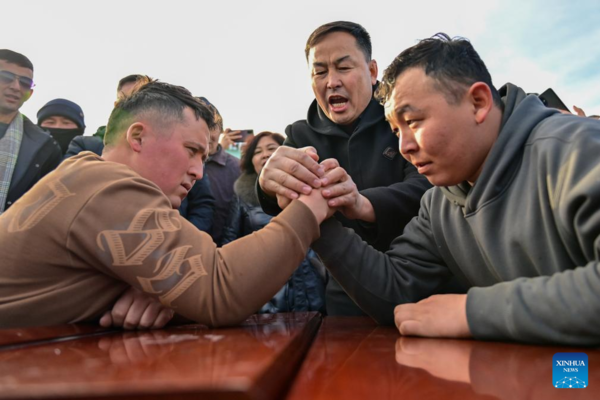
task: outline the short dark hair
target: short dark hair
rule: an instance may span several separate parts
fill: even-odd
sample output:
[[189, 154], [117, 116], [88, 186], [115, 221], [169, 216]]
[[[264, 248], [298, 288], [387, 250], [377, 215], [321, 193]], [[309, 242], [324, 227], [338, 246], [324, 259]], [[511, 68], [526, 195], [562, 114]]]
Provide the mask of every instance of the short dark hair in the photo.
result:
[[8, 49], [0, 49], [0, 59], [5, 61], [22, 67], [27, 68], [33, 71], [34, 69], [32, 62], [25, 56], [21, 54]]
[[320, 42], [329, 34], [335, 32], [346, 32], [352, 35], [356, 40], [358, 47], [363, 53], [367, 62], [371, 61], [372, 51], [371, 39], [369, 34], [364, 27], [356, 23], [347, 21], [338, 21], [325, 24], [317, 28], [310, 36], [307, 41], [305, 49], [305, 55], [308, 62], [308, 60], [310, 49], [317, 45]]
[[501, 97], [492, 83], [491, 77], [487, 68], [471, 44], [467, 39], [460, 37], [450, 38], [446, 33], [438, 33], [430, 38], [422, 40], [417, 44], [401, 52], [385, 70], [381, 83], [376, 91], [375, 96], [382, 104], [388, 101], [398, 76], [408, 69], [415, 67], [422, 68], [425, 74], [433, 79], [437, 90], [443, 93], [449, 103], [454, 104], [460, 101], [469, 87], [476, 82], [483, 82], [489, 86], [496, 106], [502, 107]]
[[241, 159], [240, 164], [242, 172], [248, 174], [256, 173], [252, 160], [255, 151], [260, 140], [265, 137], [272, 137], [279, 145], [283, 145], [285, 138], [280, 134], [267, 131], [263, 131], [254, 137], [247, 147]]
[[141, 79], [145, 78], [152, 79], [147, 76], [148, 75], [135, 74], [131, 74], [119, 80], [117, 88], [117, 91], [120, 91], [125, 84], [130, 83], [134, 83]]
[[136, 117], [149, 112], [160, 115], [160, 119], [167, 122], [183, 120], [183, 112], [186, 106], [192, 109], [197, 119], [203, 118], [209, 129], [214, 129], [215, 123], [211, 110], [196, 98], [185, 88], [154, 80], [142, 86], [130, 96], [123, 99], [116, 103], [108, 121], [104, 141], [106, 146], [116, 143], [119, 136], [126, 130]]
[[220, 131], [221, 132], [223, 132], [223, 119], [221, 115], [215, 105], [210, 102], [207, 98], [203, 97], [196, 97], [204, 104], [210, 109], [213, 114], [215, 125]]

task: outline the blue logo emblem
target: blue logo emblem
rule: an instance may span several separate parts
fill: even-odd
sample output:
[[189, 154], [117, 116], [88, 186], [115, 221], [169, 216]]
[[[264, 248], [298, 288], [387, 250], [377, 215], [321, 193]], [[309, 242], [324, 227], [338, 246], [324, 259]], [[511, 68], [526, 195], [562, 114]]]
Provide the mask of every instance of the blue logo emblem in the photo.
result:
[[564, 388], [568, 389], [585, 388], [588, 386], [588, 356], [584, 353], [556, 353], [553, 357], [553, 386], [556, 388]]

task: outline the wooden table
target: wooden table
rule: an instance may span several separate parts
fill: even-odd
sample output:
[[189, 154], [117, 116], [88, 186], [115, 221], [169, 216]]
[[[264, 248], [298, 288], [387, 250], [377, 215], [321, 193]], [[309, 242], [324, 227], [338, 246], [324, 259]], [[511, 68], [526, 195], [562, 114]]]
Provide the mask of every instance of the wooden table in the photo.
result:
[[44, 334], [44, 338], [14, 346], [10, 341], [10, 335], [5, 335], [4, 347], [0, 347], [0, 399], [52, 399], [73, 398], [82, 399], [97, 398], [124, 399], [187, 399], [203, 397], [219, 399], [271, 399], [280, 398], [289, 385], [319, 326], [322, 318], [316, 313], [286, 314], [253, 316], [240, 327], [212, 330], [199, 325], [191, 325], [156, 331], [96, 334], [89, 332], [53, 339]]
[[[326, 317], [287, 397], [288, 400], [323, 399], [331, 400], [376, 399], [459, 399], [463, 400], [474, 399], [600, 399], [600, 351], [593, 349], [580, 349], [569, 347], [535, 346], [465, 340], [444, 340], [400, 337], [395, 327], [378, 327], [367, 317]], [[552, 356], [558, 352], [585, 352], [589, 358], [589, 387], [585, 389], [554, 389], [552, 382]]]
[[[74, 326], [0, 331], [0, 399], [193, 399], [200, 398], [223, 399], [282, 399], [292, 400], [417, 399], [600, 399], [600, 350], [456, 340], [401, 338], [395, 328], [378, 326], [368, 317], [326, 317], [323, 321], [316, 312], [253, 316], [240, 327], [212, 330], [197, 324], [145, 332], [108, 331], [92, 326]], [[552, 357], [556, 352], [586, 352], [589, 359], [589, 387], [585, 389], [555, 389], [552, 385]]]

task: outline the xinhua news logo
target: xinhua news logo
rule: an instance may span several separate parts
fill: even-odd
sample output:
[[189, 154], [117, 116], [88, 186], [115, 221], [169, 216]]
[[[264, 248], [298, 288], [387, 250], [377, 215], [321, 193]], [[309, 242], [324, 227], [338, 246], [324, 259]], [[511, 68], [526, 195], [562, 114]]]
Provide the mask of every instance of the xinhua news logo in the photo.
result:
[[556, 353], [553, 357], [553, 385], [555, 388], [576, 389], [587, 388], [588, 384], [588, 356], [584, 353]]

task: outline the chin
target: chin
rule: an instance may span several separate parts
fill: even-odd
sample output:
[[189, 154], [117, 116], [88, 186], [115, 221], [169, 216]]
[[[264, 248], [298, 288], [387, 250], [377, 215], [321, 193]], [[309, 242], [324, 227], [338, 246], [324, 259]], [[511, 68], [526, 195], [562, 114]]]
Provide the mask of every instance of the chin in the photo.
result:
[[330, 117], [330, 118], [333, 122], [339, 125], [343, 125], [343, 126], [352, 124], [356, 119], [357, 118], [353, 118], [350, 116], [345, 114], [339, 115], [335, 115], [335, 114]]
[[463, 180], [459, 180], [444, 178], [440, 178], [436, 179], [436, 177], [430, 177], [426, 176], [426, 177], [431, 184], [435, 186], [444, 187], [448, 187], [457, 185], [463, 182], [465, 181]]
[[172, 207], [173, 209], [177, 209], [181, 206], [182, 200], [178, 197], [177, 197], [173, 199], [169, 199], [171, 200]]

